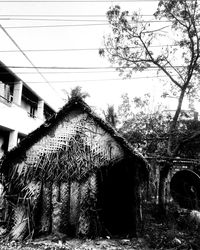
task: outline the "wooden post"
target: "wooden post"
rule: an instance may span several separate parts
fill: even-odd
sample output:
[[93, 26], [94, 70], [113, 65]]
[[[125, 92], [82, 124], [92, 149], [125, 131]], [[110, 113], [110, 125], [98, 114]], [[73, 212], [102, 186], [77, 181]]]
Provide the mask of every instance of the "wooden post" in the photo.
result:
[[[137, 191], [138, 193], [137, 186], [137, 182], [136, 184], [137, 180], [136, 174], [135, 172], [133, 179], [132, 187], [133, 191], [132, 194], [133, 192], [132, 201], [132, 215], [131, 222], [132, 220], [129, 236], [130, 238], [135, 237], [137, 236], [137, 232], [136, 234], [137, 228], [137, 205], [138, 207], [137, 200]], [[131, 185], [131, 182], [130, 183]]]

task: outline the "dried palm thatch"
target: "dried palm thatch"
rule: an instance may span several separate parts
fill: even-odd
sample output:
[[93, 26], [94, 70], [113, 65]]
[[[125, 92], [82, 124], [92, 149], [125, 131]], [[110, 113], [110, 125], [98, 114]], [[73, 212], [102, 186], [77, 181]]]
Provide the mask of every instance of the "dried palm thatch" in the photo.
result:
[[[40, 172], [40, 178], [44, 179], [44, 177], [50, 179], [55, 175], [59, 180], [63, 177], [65, 178], [72, 177], [80, 179], [89, 171], [107, 163], [123, 157], [125, 153], [139, 159], [144, 163], [144, 158], [136, 152], [134, 150], [127, 142], [124, 138], [119, 135], [114, 129], [101, 119], [94, 114], [87, 104], [78, 98], [75, 98], [70, 101], [59, 113], [53, 116], [48, 120], [39, 128], [28, 135], [25, 139], [21, 141], [19, 145], [8, 153], [3, 159], [1, 169], [5, 176], [12, 178], [16, 175], [30, 179], [38, 176], [38, 172]], [[142, 172], [147, 176], [148, 174], [147, 167], [145, 166]], [[63, 174], [63, 167], [64, 169], [67, 174]]]
[[[102, 167], [108, 166], [110, 167], [123, 158], [134, 158], [139, 162], [142, 169], [141, 173], [146, 177], [148, 173], [144, 159], [139, 154], [135, 153], [128, 143], [121, 137], [109, 125], [93, 114], [90, 108], [81, 100], [76, 98], [75, 100], [71, 100], [59, 113], [51, 118], [39, 128], [33, 132], [20, 143], [18, 147], [10, 151], [4, 158], [1, 166], [1, 170], [4, 174], [9, 185], [9, 190], [8, 195], [14, 195], [30, 201], [31, 205], [31, 220], [34, 224], [36, 211], [38, 211], [39, 203], [42, 212], [41, 218], [37, 219], [41, 223], [37, 226], [37, 232], [51, 232], [58, 229], [66, 233], [66, 231], [74, 231], [76, 235], [91, 234], [91, 231], [99, 231], [100, 227], [97, 220], [98, 215], [94, 213], [96, 204], [95, 197], [95, 172]], [[20, 209], [20, 216], [15, 222], [14, 229], [20, 228], [24, 223], [18, 223], [23, 216]], [[57, 221], [52, 219], [52, 215], [58, 214]], [[18, 197], [15, 202], [19, 201]]]
[[13, 218], [14, 222], [14, 226], [13, 226], [11, 231], [10, 234], [14, 240], [18, 239], [18, 240], [23, 238], [25, 235], [27, 231], [28, 223], [28, 218], [25, 207], [21, 206], [16, 206], [14, 209], [14, 214]]

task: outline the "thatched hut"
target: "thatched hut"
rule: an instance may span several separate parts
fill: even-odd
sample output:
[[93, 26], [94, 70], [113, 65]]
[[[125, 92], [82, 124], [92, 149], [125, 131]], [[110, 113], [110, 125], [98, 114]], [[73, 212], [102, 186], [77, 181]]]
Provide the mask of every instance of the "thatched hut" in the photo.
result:
[[11, 236], [17, 239], [28, 235], [51, 234], [60, 232], [73, 237], [81, 236], [90, 237], [110, 235], [121, 236], [134, 235], [137, 230], [138, 213], [140, 206], [138, 193], [141, 185], [148, 177], [147, 164], [142, 156], [134, 151], [124, 138], [120, 136], [111, 126], [95, 115], [87, 104], [79, 98], [74, 98], [56, 114], [48, 120], [40, 127], [31, 133], [3, 158], [0, 172], [4, 175], [7, 206], [7, 225]]

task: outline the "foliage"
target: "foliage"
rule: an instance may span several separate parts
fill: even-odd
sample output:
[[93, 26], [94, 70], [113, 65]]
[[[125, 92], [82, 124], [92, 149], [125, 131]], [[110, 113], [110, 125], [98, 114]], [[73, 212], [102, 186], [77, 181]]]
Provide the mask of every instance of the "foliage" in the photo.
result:
[[[178, 98], [178, 105], [175, 113], [169, 126], [168, 153], [169, 156], [175, 156], [178, 150], [179, 145], [175, 145], [173, 133], [177, 131], [178, 127], [178, 122], [181, 112], [182, 103], [186, 94], [195, 95], [197, 90], [197, 86], [199, 69], [199, 58], [200, 54], [199, 43], [199, 35], [200, 29], [197, 24], [200, 17], [200, 11], [196, 0], [182, 0], [176, 1], [166, 0], [159, 2], [158, 9], [154, 15], [157, 20], [163, 19], [171, 22], [170, 28], [165, 26], [153, 30], [151, 24], [147, 22], [143, 22], [142, 16], [135, 12], [131, 15], [126, 11], [122, 11], [120, 6], [111, 7], [107, 14], [108, 20], [111, 26], [112, 32], [105, 40], [106, 49], [101, 49], [99, 54], [106, 56], [112, 64], [118, 65], [118, 71], [126, 77], [131, 77], [134, 71], [143, 71], [151, 67], [158, 68], [158, 73], [162, 72], [168, 77], [172, 85], [172, 89]], [[163, 47], [159, 50], [153, 47], [158, 40], [158, 37], [162, 41], [165, 29], [175, 34], [171, 46]]]
[[24, 236], [27, 230], [27, 221], [28, 219], [25, 213], [25, 211], [24, 207], [15, 207], [14, 210], [14, 225], [10, 233], [13, 239], [22, 239]]
[[200, 126], [200, 121], [194, 120], [186, 120], [183, 125], [184, 125], [181, 130], [181, 141], [184, 143], [181, 143], [180, 150], [180, 157], [195, 158], [199, 158], [200, 152], [200, 134], [199, 130]]
[[116, 111], [115, 113], [114, 106], [112, 105], [110, 105], [108, 106], [106, 111], [103, 111], [104, 116], [106, 121], [111, 125], [114, 127], [116, 127], [117, 123], [118, 123], [117, 116]]
[[[198, 4], [198, 0], [160, 0], [158, 6], [157, 10], [154, 14], [155, 19], [169, 22], [171, 24], [166, 26], [152, 28], [152, 23], [144, 21], [140, 13], [135, 12], [131, 14], [127, 11], [122, 11], [119, 5], [111, 7], [107, 13], [107, 17], [111, 28], [111, 34], [105, 38], [105, 48], [99, 51], [100, 55], [107, 57], [111, 63], [116, 66], [121, 75], [130, 78], [134, 71], [143, 71], [150, 68], [156, 68], [159, 74], [162, 72], [167, 78], [171, 84], [171, 93], [176, 96], [178, 100], [178, 104], [170, 122], [169, 121], [167, 130], [168, 134], [166, 151], [168, 159], [160, 172], [159, 195], [159, 203], [163, 208], [164, 190], [164, 182], [168, 175], [169, 171], [173, 166], [172, 159], [178, 155], [181, 147], [185, 141], [190, 141], [199, 136], [199, 131], [193, 135], [186, 139], [178, 136], [181, 125], [180, 121], [182, 110], [182, 105], [184, 98], [188, 95], [193, 98], [198, 95], [199, 83], [200, 45], [200, 28], [199, 24], [200, 16], [200, 8]], [[171, 41], [169, 46], [164, 46], [159, 50], [156, 44], [165, 40]], [[168, 36], [170, 32], [173, 36]]]
[[168, 137], [167, 132], [168, 126], [171, 119], [170, 114], [164, 113], [159, 110], [159, 108], [155, 111], [151, 111], [149, 108], [150, 99], [150, 95], [148, 94], [145, 95], [144, 98], [138, 97], [132, 99], [131, 101], [127, 93], [121, 97], [123, 100], [121, 105], [119, 107], [119, 119], [123, 121], [120, 128], [120, 132], [122, 132], [128, 141], [133, 145], [141, 152], [145, 155], [149, 156], [151, 155], [162, 156], [166, 155], [166, 141]]
[[75, 87], [75, 88], [71, 90], [70, 97], [71, 98], [82, 97], [80, 98], [85, 99], [85, 98], [90, 96], [89, 95], [87, 92], [82, 92], [82, 87], [78, 86]]
[[[149, 94], [145, 94], [143, 98], [139, 97], [134, 98], [131, 100], [127, 94], [122, 95], [122, 103], [119, 107], [118, 112], [118, 119], [122, 121], [121, 123], [120, 132], [125, 136], [127, 140], [146, 156], [154, 156], [158, 157], [163, 156], [167, 156], [167, 143], [169, 136], [168, 132], [168, 128], [172, 119], [172, 115], [168, 112], [163, 112], [164, 107], [160, 106], [155, 110], [149, 110], [150, 97], [151, 98]], [[198, 135], [199, 133], [200, 121], [194, 119], [183, 112], [182, 112], [179, 119], [178, 124], [178, 129], [174, 135], [174, 140], [177, 143], [182, 143], [176, 155], [180, 157], [193, 158], [197, 158], [200, 152], [199, 148], [199, 141], [197, 136], [195, 136], [196, 140], [191, 142], [188, 138], [191, 138], [192, 135]], [[189, 141], [186, 143], [187, 139]]]
[[71, 90], [69, 94], [64, 88], [63, 91], [67, 96], [67, 99], [64, 99], [66, 102], [70, 100], [71, 99], [79, 97], [79, 98], [86, 99], [88, 97], [90, 97], [89, 93], [85, 92], [82, 91], [82, 87], [81, 86], [77, 86], [72, 89]]

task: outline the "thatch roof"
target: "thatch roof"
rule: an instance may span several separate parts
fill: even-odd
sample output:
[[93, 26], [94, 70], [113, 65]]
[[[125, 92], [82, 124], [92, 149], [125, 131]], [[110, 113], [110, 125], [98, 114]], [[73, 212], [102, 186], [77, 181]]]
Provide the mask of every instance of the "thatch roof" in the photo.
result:
[[82, 110], [90, 117], [116, 141], [123, 149], [127, 156], [133, 157], [143, 163], [141, 164], [145, 167], [140, 171], [144, 172], [142, 174], [147, 177], [148, 175], [148, 165], [144, 158], [137, 152], [133, 148], [113, 127], [103, 120], [97, 116], [85, 102], [81, 98], [77, 97], [70, 100], [59, 112], [55, 114], [47, 120], [46, 120], [44, 124], [32, 132], [17, 145], [17, 146], [7, 153], [5, 155], [2, 159], [1, 169], [0, 169], [3, 174], [7, 175], [10, 168], [16, 164], [23, 162], [26, 158], [26, 151], [30, 149], [31, 147], [45, 136], [49, 134], [52, 130], [54, 128], [65, 118], [68, 113], [72, 111], [77, 109]]

